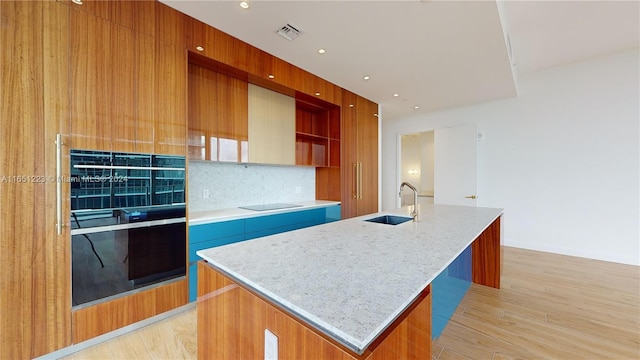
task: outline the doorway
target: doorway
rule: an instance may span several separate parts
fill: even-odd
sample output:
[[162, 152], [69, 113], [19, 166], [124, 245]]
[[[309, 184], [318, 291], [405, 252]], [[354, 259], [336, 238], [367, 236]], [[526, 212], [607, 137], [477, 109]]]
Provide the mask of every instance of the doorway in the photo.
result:
[[[418, 204], [442, 204], [472, 206], [477, 206], [477, 130], [475, 125], [464, 125], [399, 135], [400, 142], [399, 146], [397, 186], [404, 181], [411, 183], [418, 189]], [[413, 203], [413, 194], [406, 189], [399, 197], [396, 205], [403, 206]]]
[[[418, 198], [419, 204], [432, 204], [434, 199], [434, 130], [422, 132], [407, 134], [401, 136], [401, 140], [400, 183], [405, 182], [409, 182], [418, 189]], [[413, 203], [413, 194], [409, 191], [405, 190], [400, 198], [400, 205], [403, 206]]]

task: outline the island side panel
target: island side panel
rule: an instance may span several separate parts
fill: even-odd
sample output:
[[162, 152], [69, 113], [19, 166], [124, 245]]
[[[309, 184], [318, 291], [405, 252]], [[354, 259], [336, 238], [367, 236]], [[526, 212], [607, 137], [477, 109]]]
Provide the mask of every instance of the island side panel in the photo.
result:
[[198, 359], [232, 360], [243, 359], [264, 359], [264, 330], [268, 329], [278, 337], [279, 360], [314, 358], [318, 359], [359, 360], [359, 357], [353, 356], [300, 323], [287, 314], [236, 284], [212, 268], [204, 261], [199, 261], [198, 266], [197, 331], [198, 343]]
[[198, 340], [198, 359], [264, 359], [264, 329], [268, 329], [278, 337], [279, 360], [293, 359], [380, 360], [392, 358], [415, 359], [429, 359], [431, 351], [431, 333], [430, 326], [431, 300], [430, 289], [426, 290], [425, 294], [397, 326], [386, 333], [384, 339], [372, 349], [366, 351], [361, 355], [356, 354], [313, 330], [309, 326], [236, 284], [208, 265], [205, 261], [200, 261], [198, 266], [197, 334]]
[[382, 339], [376, 347], [377, 339], [369, 348], [371, 355], [366, 356], [366, 360], [377, 360], [400, 359], [415, 360], [431, 358], [431, 321], [432, 301], [431, 288], [429, 285], [417, 299], [401, 317], [404, 317], [397, 326], [393, 327], [395, 323], [391, 325], [392, 329], [385, 338], [386, 331], [380, 335]]
[[501, 215], [480, 234], [472, 244], [472, 281], [475, 283], [500, 289], [501, 263], [501, 231], [500, 227], [501, 221]]

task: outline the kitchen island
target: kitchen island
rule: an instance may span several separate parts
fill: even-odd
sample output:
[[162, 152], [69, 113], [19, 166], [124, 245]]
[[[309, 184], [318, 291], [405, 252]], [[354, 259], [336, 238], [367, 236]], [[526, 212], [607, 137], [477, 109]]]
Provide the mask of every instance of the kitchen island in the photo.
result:
[[[374, 223], [365, 220], [388, 214], [408, 216], [409, 208], [359, 217], [210, 249], [197, 251], [204, 260], [199, 264], [198, 297], [198, 353], [200, 358], [233, 359], [264, 359], [276, 346], [279, 359], [296, 358], [320, 358], [373, 359], [400, 356], [407, 358], [430, 358], [431, 283], [466, 249], [472, 247], [472, 282], [499, 288], [500, 266], [500, 209], [436, 205], [424, 205], [419, 208], [419, 221], [393, 225]], [[270, 341], [265, 344], [265, 338], [272, 338], [268, 331], [277, 337], [277, 346]]]

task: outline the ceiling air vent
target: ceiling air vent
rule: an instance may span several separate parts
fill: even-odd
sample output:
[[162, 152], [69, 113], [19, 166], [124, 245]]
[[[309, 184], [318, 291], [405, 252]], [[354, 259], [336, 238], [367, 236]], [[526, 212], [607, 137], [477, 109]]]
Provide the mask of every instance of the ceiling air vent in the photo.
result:
[[278, 29], [277, 33], [284, 38], [290, 41], [293, 40], [303, 33], [300, 29], [295, 26], [288, 23], [279, 29]]

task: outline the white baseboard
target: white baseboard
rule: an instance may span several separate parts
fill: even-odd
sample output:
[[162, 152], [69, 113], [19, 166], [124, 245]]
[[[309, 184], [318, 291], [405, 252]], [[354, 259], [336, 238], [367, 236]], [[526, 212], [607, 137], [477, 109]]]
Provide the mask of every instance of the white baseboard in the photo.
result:
[[638, 254], [630, 254], [596, 253], [591, 251], [571, 248], [571, 249], [538, 244], [526, 243], [514, 241], [508, 239], [504, 239], [502, 245], [507, 246], [532, 250], [552, 253], [598, 260], [618, 263], [637, 266], [640, 266], [640, 259]]

